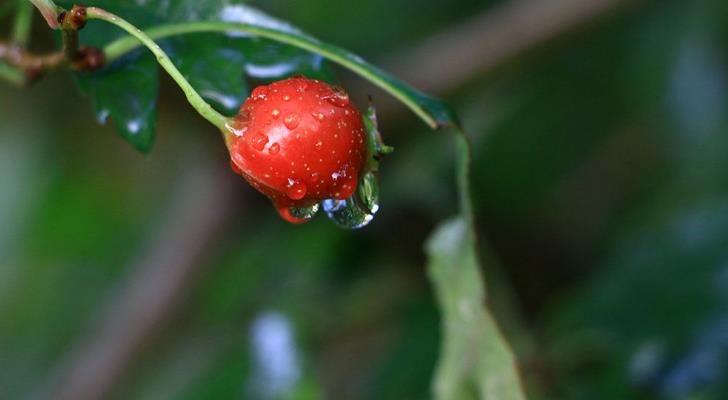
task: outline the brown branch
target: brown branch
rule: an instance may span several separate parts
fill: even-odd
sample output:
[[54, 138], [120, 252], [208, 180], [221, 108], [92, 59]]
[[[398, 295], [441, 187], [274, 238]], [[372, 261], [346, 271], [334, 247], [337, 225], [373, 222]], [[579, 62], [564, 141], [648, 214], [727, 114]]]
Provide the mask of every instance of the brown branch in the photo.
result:
[[105, 64], [105, 58], [102, 50], [91, 47], [79, 47], [78, 31], [84, 27], [87, 19], [85, 7], [75, 6], [69, 11], [62, 11], [57, 17], [58, 26], [62, 28], [63, 50], [46, 54], [34, 54], [19, 44], [0, 41], [0, 62], [23, 72], [25, 78], [21, 84], [33, 83], [43, 72], [54, 68], [66, 66], [78, 71], [91, 71], [99, 68]]
[[[418, 88], [427, 92], [443, 95], [461, 87], [473, 79], [482, 76], [526, 52], [558, 36], [601, 17], [635, 0], [516, 0], [503, 3], [452, 28], [434, 35], [412, 50], [397, 52], [382, 64], [395, 75], [403, 78]], [[403, 108], [384, 96], [377, 96], [377, 107], [383, 114]], [[366, 92], [372, 90], [368, 88], [359, 90]]]
[[31, 81], [44, 71], [61, 65], [65, 62], [65, 58], [63, 52], [58, 52], [42, 55], [37, 55], [32, 53], [21, 47], [8, 42], [0, 41], [0, 61], [8, 65], [21, 69], [29, 79], [27, 80]]
[[200, 261], [220, 236], [226, 221], [234, 208], [230, 188], [236, 186], [227, 181], [233, 176], [222, 171], [211, 171], [198, 169], [187, 178], [183, 188], [171, 197], [176, 200], [162, 225], [140, 257], [131, 264], [129, 278], [122, 283], [105, 309], [101, 310], [100, 319], [90, 327], [76, 349], [72, 349], [69, 359], [61, 364], [49, 394], [39, 397], [63, 400], [86, 400], [106, 398], [139, 354], [141, 350], [179, 308], [182, 295], [189, 289], [191, 283], [204, 266]]
[[442, 92], [461, 86], [473, 77], [489, 71], [524, 52], [570, 30], [603, 16], [632, 0], [520, 0], [507, 2], [500, 6], [467, 22], [453, 30], [434, 36], [405, 56], [399, 56], [395, 72], [406, 73], [408, 78], [417, 86], [433, 92]]

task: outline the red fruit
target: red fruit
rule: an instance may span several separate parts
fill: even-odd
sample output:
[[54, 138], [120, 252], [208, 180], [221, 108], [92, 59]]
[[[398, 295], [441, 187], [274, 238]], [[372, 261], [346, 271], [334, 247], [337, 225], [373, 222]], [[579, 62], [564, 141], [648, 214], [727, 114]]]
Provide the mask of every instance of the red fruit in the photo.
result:
[[356, 191], [358, 179], [364, 165], [367, 152], [365, 130], [360, 112], [350, 102], [347, 94], [320, 81], [296, 77], [256, 88], [242, 106], [232, 125], [234, 135], [229, 146], [233, 170], [241, 175], [255, 188], [270, 198], [283, 218], [294, 223], [303, 223], [305, 219], [294, 217], [288, 210], [292, 207], [309, 207], [327, 199], [347, 199]]

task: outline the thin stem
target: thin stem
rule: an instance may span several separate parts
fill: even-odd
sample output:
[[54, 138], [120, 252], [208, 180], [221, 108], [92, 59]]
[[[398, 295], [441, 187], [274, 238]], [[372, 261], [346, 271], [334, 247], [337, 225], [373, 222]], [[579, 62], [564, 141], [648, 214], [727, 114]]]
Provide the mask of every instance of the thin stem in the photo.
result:
[[[295, 35], [255, 25], [240, 23], [212, 22], [194, 22], [160, 26], [145, 31], [149, 38], [158, 39], [176, 35], [206, 32], [244, 32], [290, 45], [311, 52], [318, 54], [353, 71], [386, 91], [406, 105], [434, 129], [438, 126], [438, 122], [425, 111], [422, 106], [396, 88], [392, 81], [386, 78], [386, 74], [376, 67], [365, 63], [357, 57], [344, 52], [336, 47], [320, 42], [314, 38], [300, 35]], [[133, 38], [125, 37], [116, 40], [105, 47], [104, 52], [109, 63], [139, 46], [139, 43]]]
[[63, 29], [62, 31], [63, 51], [67, 60], [72, 61], [76, 60], [79, 55], [79, 46], [78, 31], [73, 29]]
[[24, 1], [18, 3], [18, 7], [16, 11], [15, 19], [12, 34], [12, 41], [17, 45], [24, 47], [27, 45], [30, 33], [32, 18], [32, 5]]
[[25, 49], [14, 44], [0, 41], [0, 62], [12, 67], [25, 71], [27, 73], [39, 73], [45, 70], [53, 68], [63, 64], [65, 60], [62, 52], [56, 52], [47, 54], [39, 55], [31, 53]]
[[58, 15], [64, 10], [55, 4], [52, 0], [29, 0], [41, 13], [44, 18], [49, 26], [53, 29], [58, 29], [60, 25], [58, 21]]
[[88, 18], [102, 20], [110, 23], [124, 30], [135, 38], [134, 42], [140, 41], [145, 46], [154, 54], [158, 62], [167, 72], [183, 91], [192, 107], [203, 117], [221, 130], [227, 142], [229, 138], [228, 135], [232, 135], [227, 126], [228, 118], [214, 110], [196, 91], [189, 83], [178, 69], [176, 68], [167, 55], [149, 36], [125, 20], [111, 13], [99, 8], [93, 7], [86, 8]]

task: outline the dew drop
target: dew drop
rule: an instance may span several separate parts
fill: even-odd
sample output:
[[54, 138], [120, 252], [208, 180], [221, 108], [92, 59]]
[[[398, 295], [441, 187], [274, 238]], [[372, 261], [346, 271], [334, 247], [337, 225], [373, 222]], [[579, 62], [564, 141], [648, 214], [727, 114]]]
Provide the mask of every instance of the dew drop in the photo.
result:
[[280, 145], [277, 143], [273, 143], [269, 148], [268, 152], [272, 155], [278, 154], [280, 150]]
[[288, 184], [286, 188], [286, 193], [289, 198], [293, 200], [299, 200], [303, 198], [307, 193], [307, 189], [306, 184], [298, 180], [292, 178], [288, 178]]
[[247, 131], [248, 129], [248, 127], [246, 126], [242, 126], [244, 127], [238, 129], [236, 128], [232, 128], [231, 126], [231, 129], [233, 133], [236, 137], [243, 137]]
[[253, 148], [259, 151], [262, 151], [267, 143], [268, 143], [268, 137], [265, 135], [260, 133], [256, 133], [251, 139], [251, 144]]
[[368, 211], [360, 206], [356, 200], [356, 195], [350, 198], [345, 200], [327, 199], [322, 202], [323, 209], [327, 214], [328, 218], [341, 227], [349, 229], [357, 229], [366, 226], [373, 218], [373, 213], [366, 212]]
[[292, 130], [298, 127], [300, 123], [301, 118], [299, 114], [294, 112], [287, 115], [284, 119], [284, 125], [290, 130]]
[[349, 229], [357, 229], [365, 226], [373, 220], [375, 213], [379, 210], [378, 197], [378, 181], [376, 175], [370, 172], [366, 174], [359, 182], [356, 192], [350, 197], [344, 200], [331, 199], [323, 200], [322, 205], [324, 210], [327, 214], [328, 218], [335, 222], [338, 226]]
[[328, 95], [324, 98], [327, 102], [338, 107], [346, 107], [349, 103], [349, 97], [347, 93], [342, 89], [336, 88], [332, 94]]
[[372, 172], [367, 172], [361, 179], [357, 188], [357, 192], [364, 205], [374, 214], [379, 210], [379, 183], [377, 175]]
[[268, 95], [268, 88], [264, 86], [257, 86], [253, 91], [250, 97], [254, 100], [266, 100]]

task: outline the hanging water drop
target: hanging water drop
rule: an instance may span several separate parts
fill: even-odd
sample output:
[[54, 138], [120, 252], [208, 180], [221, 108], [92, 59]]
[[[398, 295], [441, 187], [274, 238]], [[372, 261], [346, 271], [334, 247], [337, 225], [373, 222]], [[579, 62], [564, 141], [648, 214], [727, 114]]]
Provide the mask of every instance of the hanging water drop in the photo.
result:
[[313, 205], [304, 207], [295, 207], [275, 206], [281, 218], [291, 223], [297, 224], [301, 224], [307, 222], [316, 215], [319, 209], [318, 203]]
[[367, 172], [360, 180], [357, 191], [365, 207], [374, 215], [379, 209], [379, 184], [377, 175], [373, 172]]
[[357, 190], [352, 196], [345, 200], [327, 199], [322, 202], [323, 208], [329, 218], [341, 227], [352, 229], [357, 229], [365, 226], [373, 220], [375, 213], [379, 210], [378, 199], [378, 183], [376, 175], [370, 172], [360, 179]]

